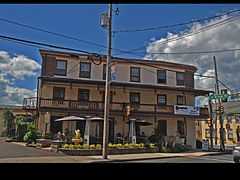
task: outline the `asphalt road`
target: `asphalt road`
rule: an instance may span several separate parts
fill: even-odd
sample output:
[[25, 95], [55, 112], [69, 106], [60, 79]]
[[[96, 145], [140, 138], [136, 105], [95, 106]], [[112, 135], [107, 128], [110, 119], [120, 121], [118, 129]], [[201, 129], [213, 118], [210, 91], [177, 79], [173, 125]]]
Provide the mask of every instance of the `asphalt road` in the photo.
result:
[[2, 137], [0, 140], [0, 159], [5, 158], [25, 157], [35, 157], [52, 156], [61, 156], [61, 154], [47, 151], [39, 149], [38, 149], [31, 147], [27, 147], [20, 145], [19, 145], [12, 143], [5, 142], [5, 141]]
[[231, 154], [227, 154], [223, 155], [213, 155], [209, 156], [193, 157], [187, 157], [175, 158], [157, 159], [132, 161], [126, 161], [123, 163], [234, 163]]

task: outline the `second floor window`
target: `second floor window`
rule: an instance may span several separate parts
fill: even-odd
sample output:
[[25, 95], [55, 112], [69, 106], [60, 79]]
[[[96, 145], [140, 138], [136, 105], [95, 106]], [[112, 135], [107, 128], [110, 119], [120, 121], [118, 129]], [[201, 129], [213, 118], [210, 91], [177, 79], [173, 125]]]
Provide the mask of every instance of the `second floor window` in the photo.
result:
[[166, 70], [158, 70], [157, 73], [157, 82], [162, 84], [166, 84]]
[[53, 99], [56, 100], [64, 100], [65, 96], [65, 88], [59, 87], [54, 87], [53, 90]]
[[177, 105], [185, 105], [186, 103], [186, 97], [181, 95], [178, 95], [177, 98]]
[[80, 62], [80, 77], [83, 78], [90, 78], [91, 70], [91, 64], [86, 62]]
[[56, 68], [55, 75], [59, 75], [66, 76], [67, 68], [67, 61], [63, 60], [56, 60]]
[[167, 103], [167, 99], [166, 95], [158, 95], [157, 98], [157, 104], [160, 105], [166, 105]]
[[180, 86], [184, 86], [185, 82], [184, 84], [184, 73], [182, 72], [176, 72], [176, 85]]
[[106, 64], [103, 64], [103, 80], [106, 80]]
[[89, 100], [89, 90], [87, 89], [79, 89], [78, 98], [79, 101], [82, 102], [88, 102]]
[[140, 82], [140, 68], [138, 67], [131, 67], [130, 70], [130, 81], [135, 82]]
[[140, 104], [140, 93], [130, 93], [130, 104]]

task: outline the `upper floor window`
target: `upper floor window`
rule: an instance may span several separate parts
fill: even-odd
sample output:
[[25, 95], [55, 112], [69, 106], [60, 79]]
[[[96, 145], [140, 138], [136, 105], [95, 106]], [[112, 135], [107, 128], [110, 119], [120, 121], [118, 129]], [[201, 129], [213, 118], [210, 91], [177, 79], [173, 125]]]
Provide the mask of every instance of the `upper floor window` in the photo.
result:
[[90, 78], [91, 68], [91, 63], [84, 62], [80, 62], [80, 77], [83, 78]]
[[65, 96], [65, 88], [59, 87], [54, 87], [53, 90], [53, 99], [58, 100], [64, 100]]
[[164, 95], [161, 94], [157, 96], [157, 104], [160, 105], [166, 105], [167, 103], [167, 97], [168, 96]]
[[182, 72], [176, 72], [176, 84], [180, 86], [183, 86], [184, 84], [184, 73]]
[[66, 76], [67, 66], [67, 61], [63, 60], [56, 60], [56, 68], [55, 75], [61, 75]]
[[140, 82], [140, 68], [138, 67], [131, 67], [130, 70], [130, 81], [135, 82]]
[[177, 105], [185, 105], [186, 103], [186, 96], [178, 95], [177, 98]]
[[162, 84], [166, 84], [166, 70], [157, 70], [157, 82]]
[[140, 104], [140, 93], [130, 93], [130, 104]]
[[78, 100], [81, 102], [88, 102], [89, 100], [89, 90], [87, 89], [79, 89], [78, 96]]

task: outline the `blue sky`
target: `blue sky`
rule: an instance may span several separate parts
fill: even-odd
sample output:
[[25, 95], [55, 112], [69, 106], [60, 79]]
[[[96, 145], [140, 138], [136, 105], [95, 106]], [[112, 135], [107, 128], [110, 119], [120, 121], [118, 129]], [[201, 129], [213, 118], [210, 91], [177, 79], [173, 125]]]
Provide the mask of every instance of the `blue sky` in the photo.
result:
[[[96, 42], [96, 43], [106, 45], [106, 32], [100, 25], [100, 14], [107, 11], [107, 5], [103, 4], [93, 4], [89, 5], [85, 4], [67, 5], [68, 4], [57, 5], [53, 4], [45, 5], [25, 5], [27, 4], [14, 5], [0, 4], [0, 18], [3, 18], [55, 32], [61, 33], [81, 39]], [[114, 15], [113, 20], [113, 30], [122, 29], [131, 29], [174, 24], [215, 15], [226, 11], [240, 8], [240, 4], [157, 4], [153, 5], [141, 4], [120, 4], [112, 6], [114, 8], [119, 7], [120, 13], [118, 16]], [[24, 39], [36, 41], [90, 51], [96, 52], [105, 53], [106, 51], [97, 47], [59, 37], [17, 26], [0, 21], [0, 35], [6, 35]], [[167, 37], [167, 33], [178, 34], [179, 32], [187, 29], [187, 26], [177, 28], [165, 29], [154, 31], [130, 33], [120, 33], [115, 35], [113, 39], [113, 48], [118, 48], [127, 50], [149, 45], [151, 37], [157, 40]], [[0, 51], [8, 52], [11, 58], [17, 57], [23, 55], [27, 58], [35, 61], [40, 64], [41, 59], [37, 48], [29, 47], [1, 40], [0, 41]], [[18, 88], [32, 90], [36, 88], [36, 78], [38, 74], [36, 73], [31, 75], [26, 75], [22, 78], [14, 77], [10, 74], [6, 75], [1, 80], [5, 82], [4, 87], [8, 86], [12, 87], [12, 92]], [[125, 57], [133, 57], [132, 55], [126, 54], [121, 55]], [[35, 70], [39, 72], [38, 67], [35, 63]], [[0, 99], [0, 103], [4, 103], [4, 99]], [[9, 88], [6, 88], [5, 94], [7, 94]], [[0, 70], [0, 75], [5, 73]], [[146, 55], [142, 53], [142, 58]], [[15, 103], [13, 99], [10, 103]], [[12, 82], [7, 82], [8, 79]]]

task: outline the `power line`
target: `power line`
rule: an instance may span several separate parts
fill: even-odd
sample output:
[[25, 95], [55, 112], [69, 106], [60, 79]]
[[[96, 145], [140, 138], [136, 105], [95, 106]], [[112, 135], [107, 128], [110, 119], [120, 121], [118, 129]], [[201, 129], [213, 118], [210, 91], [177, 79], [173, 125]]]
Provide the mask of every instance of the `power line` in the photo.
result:
[[[178, 37], [168, 39], [164, 41], [158, 43], [158, 45], [165, 44], [169, 44], [167, 43], [171, 42], [183, 39], [184, 38], [188, 37], [204, 32], [208, 30], [210, 30], [214, 28], [216, 28], [222, 25], [224, 25], [233, 21], [237, 20], [240, 17], [238, 16], [236, 17], [230, 17], [228, 18], [213, 24], [208, 25], [203, 27], [198, 30], [199, 31], [194, 32]], [[142, 50], [140, 49], [144, 49], [147, 47], [143, 46], [142, 47], [136, 48], [135, 47], [135, 51]], [[128, 51], [133, 53], [131, 54], [135, 54], [135, 55], [140, 53], [144, 53], [145, 52], [141, 52], [135, 53], [137, 52], [133, 52], [130, 50]], [[149, 54], [151, 54], [150, 52]]]
[[[67, 39], [75, 40], [76, 41], [87, 44], [99, 47], [102, 49], [107, 49], [107, 47], [105, 45], [97, 43], [91, 41], [85, 40], [71, 36], [63, 34], [64, 33], [55, 32], [44, 29], [21, 23], [11, 20], [10, 20], [3, 18], [0, 17], [0, 21], [19, 26], [33, 30], [46, 33], [60, 37]], [[118, 51], [123, 53], [127, 53], [129, 52], [121, 49], [115, 48], [110, 48], [113, 50]]]
[[146, 28], [130, 29], [115, 30], [114, 33], [121, 33], [138, 32], [150, 31], [162, 29], [167, 29], [175, 27], [182, 26], [195, 23], [198, 22], [209, 20], [224, 16], [225, 15], [227, 15], [235, 13], [240, 11], [240, 9], [236, 10], [229, 11], [220, 15], [217, 15], [208, 17], [195, 20], [193, 20], [181, 23], [169, 25], [159, 26], [150, 27]]
[[40, 42], [33, 41], [21, 39], [13, 37], [8, 36], [0, 35], [0, 38], [4, 40], [14, 41], [15, 42], [19, 42], [27, 44], [31, 44], [39, 46], [44, 46], [56, 49], [60, 49], [65, 50], [78, 52], [87, 54], [91, 54], [95, 55], [99, 53], [90, 53], [90, 52], [78, 49], [71, 48], [59, 46], [54, 45]]

